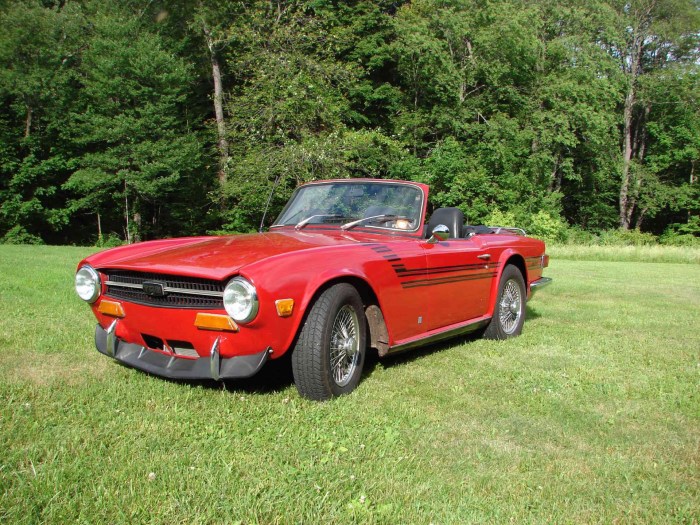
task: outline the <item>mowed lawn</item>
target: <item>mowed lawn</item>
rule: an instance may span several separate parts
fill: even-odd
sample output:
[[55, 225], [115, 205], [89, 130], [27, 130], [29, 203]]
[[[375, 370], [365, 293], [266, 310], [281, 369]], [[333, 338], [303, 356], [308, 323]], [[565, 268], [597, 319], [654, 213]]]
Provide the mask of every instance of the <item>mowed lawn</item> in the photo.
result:
[[92, 248], [0, 246], [0, 523], [418, 523], [697, 523], [700, 518], [700, 264], [552, 260], [546, 274], [556, 280], [530, 303], [523, 336], [504, 342], [462, 339], [384, 361], [371, 359], [364, 379], [354, 394], [321, 404], [299, 399], [286, 367], [280, 365], [249, 381], [221, 384], [166, 381], [117, 364], [94, 351], [92, 314], [73, 292], [73, 272], [78, 261]]

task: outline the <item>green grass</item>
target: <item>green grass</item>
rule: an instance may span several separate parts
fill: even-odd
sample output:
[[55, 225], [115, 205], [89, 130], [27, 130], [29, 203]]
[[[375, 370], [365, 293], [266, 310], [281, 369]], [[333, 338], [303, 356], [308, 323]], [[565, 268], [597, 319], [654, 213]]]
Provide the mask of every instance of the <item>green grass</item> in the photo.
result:
[[694, 247], [667, 246], [661, 245], [620, 246], [614, 245], [555, 245], [547, 245], [547, 251], [551, 257], [559, 259], [628, 262], [684, 263], [693, 264], [700, 264], [700, 248]]
[[321, 404], [300, 400], [283, 366], [250, 380], [225, 384], [170, 382], [119, 365], [94, 351], [92, 315], [71, 289], [75, 264], [91, 249], [77, 248], [0, 246], [0, 523], [436, 523], [697, 523], [700, 518], [699, 448], [700, 434], [700, 269], [697, 265], [554, 260], [546, 273], [556, 281], [531, 302], [523, 336], [506, 342], [459, 340], [383, 362], [374, 361], [354, 394]]

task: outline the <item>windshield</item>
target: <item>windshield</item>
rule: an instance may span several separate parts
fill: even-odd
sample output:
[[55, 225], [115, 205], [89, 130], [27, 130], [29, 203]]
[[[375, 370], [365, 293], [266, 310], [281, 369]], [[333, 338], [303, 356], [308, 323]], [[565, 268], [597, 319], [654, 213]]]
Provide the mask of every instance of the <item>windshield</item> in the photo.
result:
[[415, 231], [419, 228], [423, 201], [422, 191], [416, 186], [398, 183], [357, 181], [359, 182], [327, 182], [303, 186], [296, 191], [285, 208], [272, 226], [294, 225], [298, 228], [314, 224], [343, 225], [363, 219], [361, 227], [380, 228], [399, 231]]

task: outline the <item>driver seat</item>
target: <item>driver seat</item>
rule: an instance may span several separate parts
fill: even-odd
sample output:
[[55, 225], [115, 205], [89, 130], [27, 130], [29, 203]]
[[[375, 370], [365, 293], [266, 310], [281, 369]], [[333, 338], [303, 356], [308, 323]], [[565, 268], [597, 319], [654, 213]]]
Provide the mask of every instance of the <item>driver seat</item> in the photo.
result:
[[433, 229], [438, 225], [442, 224], [448, 227], [450, 234], [450, 238], [461, 238], [464, 221], [464, 214], [459, 208], [451, 207], [444, 208], [439, 208], [434, 211], [429, 220], [427, 231], [427, 237], [431, 237]]

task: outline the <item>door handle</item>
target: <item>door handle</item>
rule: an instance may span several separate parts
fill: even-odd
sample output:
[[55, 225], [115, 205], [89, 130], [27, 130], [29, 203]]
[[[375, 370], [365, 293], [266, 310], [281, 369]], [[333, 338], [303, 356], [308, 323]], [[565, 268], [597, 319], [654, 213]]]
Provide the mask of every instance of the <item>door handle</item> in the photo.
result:
[[477, 256], [477, 258], [484, 260], [489, 260], [491, 257], [491, 255], [487, 253], [486, 254], [482, 254]]

